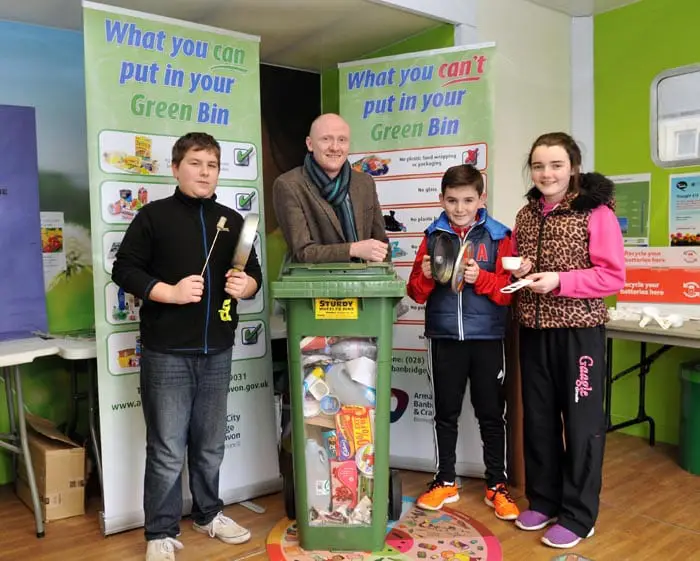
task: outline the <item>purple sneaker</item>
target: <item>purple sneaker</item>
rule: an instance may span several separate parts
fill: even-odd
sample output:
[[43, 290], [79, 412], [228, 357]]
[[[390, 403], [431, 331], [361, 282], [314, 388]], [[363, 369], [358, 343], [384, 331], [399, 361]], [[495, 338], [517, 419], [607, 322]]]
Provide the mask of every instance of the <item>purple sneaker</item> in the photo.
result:
[[[556, 524], [547, 530], [541, 540], [546, 545], [554, 548], [565, 549], [574, 547], [580, 543], [583, 538], [580, 537], [570, 530], [558, 524]], [[587, 538], [594, 535], [594, 528], [591, 528], [590, 532], [588, 533]]]
[[518, 517], [515, 522], [515, 525], [519, 528], [526, 531], [534, 531], [539, 530], [556, 521], [556, 517], [549, 517], [544, 514], [534, 510], [524, 510]]

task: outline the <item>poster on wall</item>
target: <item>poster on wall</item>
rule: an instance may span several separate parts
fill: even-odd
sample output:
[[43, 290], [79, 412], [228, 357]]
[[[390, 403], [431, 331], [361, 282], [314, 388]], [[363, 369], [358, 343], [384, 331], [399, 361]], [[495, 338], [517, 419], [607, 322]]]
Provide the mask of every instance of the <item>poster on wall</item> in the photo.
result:
[[670, 246], [700, 246], [700, 173], [692, 174], [675, 174], [670, 176], [669, 219]]
[[[111, 268], [127, 226], [145, 205], [173, 194], [175, 187], [171, 169], [171, 148], [179, 136], [191, 131], [208, 132], [221, 143], [221, 170], [216, 199], [244, 215], [253, 211], [261, 216], [256, 249], [264, 269], [264, 215], [260, 156], [259, 38], [83, 1], [91, 214], [92, 222], [99, 403], [104, 476], [104, 529], [107, 534], [143, 525], [142, 499], [145, 458], [145, 431], [139, 391], [139, 299], [124, 292], [111, 281]], [[227, 503], [245, 500], [279, 489], [267, 304], [262, 291], [242, 307], [233, 354], [225, 455], [220, 482], [221, 498]], [[185, 510], [189, 510], [191, 495], [183, 476]]]
[[67, 266], [66, 251], [64, 240], [65, 221], [63, 212], [41, 212], [40, 214], [44, 283], [46, 290], [59, 278], [65, 274]]
[[[490, 78], [495, 45], [491, 43], [450, 48], [340, 64], [340, 111], [351, 127], [351, 153], [348, 159], [354, 169], [367, 173], [374, 178], [389, 240], [392, 259], [400, 276], [407, 279], [426, 228], [442, 211], [439, 201], [441, 177], [450, 166], [469, 163], [482, 172], [488, 191], [488, 172], [492, 162], [493, 109]], [[406, 296], [398, 305], [398, 318], [393, 332], [391, 462], [394, 467], [431, 471], [437, 467], [433, 426], [433, 398], [427, 342], [424, 336], [424, 308]], [[482, 477], [484, 469], [479, 431], [467, 392], [460, 421], [460, 434], [457, 446], [457, 474]]]
[[612, 176], [610, 178], [615, 184], [616, 214], [623, 236], [625, 246], [649, 246], [651, 184], [651, 174], [639, 174]]
[[679, 313], [694, 317], [698, 315], [698, 307], [700, 303], [700, 247], [651, 247], [647, 248], [625, 248], [626, 276], [625, 285], [617, 298], [617, 308], [638, 311], [646, 304], [652, 304], [664, 313]]

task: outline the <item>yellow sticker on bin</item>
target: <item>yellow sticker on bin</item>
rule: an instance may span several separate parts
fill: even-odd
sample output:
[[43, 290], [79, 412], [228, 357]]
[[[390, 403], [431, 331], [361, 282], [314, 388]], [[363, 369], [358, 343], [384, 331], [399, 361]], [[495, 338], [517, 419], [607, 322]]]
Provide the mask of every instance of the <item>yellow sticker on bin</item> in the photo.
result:
[[359, 307], [357, 298], [316, 298], [314, 303], [315, 313], [315, 319], [325, 320], [324, 319], [330, 320], [334, 319], [339, 320], [353, 320], [358, 319], [358, 311]]

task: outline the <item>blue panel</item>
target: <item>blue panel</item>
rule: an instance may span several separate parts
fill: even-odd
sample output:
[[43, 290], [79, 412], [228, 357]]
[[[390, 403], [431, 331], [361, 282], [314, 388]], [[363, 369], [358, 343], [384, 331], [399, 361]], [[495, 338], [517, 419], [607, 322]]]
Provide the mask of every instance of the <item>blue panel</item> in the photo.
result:
[[47, 325], [41, 242], [35, 108], [0, 105], [0, 340], [28, 337], [34, 330], [47, 331]]

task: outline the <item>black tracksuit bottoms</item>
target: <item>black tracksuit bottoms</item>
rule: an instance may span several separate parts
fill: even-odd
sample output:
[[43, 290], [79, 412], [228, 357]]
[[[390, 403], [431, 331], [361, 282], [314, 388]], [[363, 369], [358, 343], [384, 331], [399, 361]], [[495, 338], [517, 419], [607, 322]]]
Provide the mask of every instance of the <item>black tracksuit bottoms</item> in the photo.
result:
[[438, 467], [437, 480], [451, 482], [455, 480], [456, 447], [458, 436], [458, 424], [468, 380], [470, 384], [471, 400], [479, 426], [484, 451], [483, 457], [486, 468], [486, 482], [489, 487], [506, 482], [505, 463], [505, 447], [506, 443], [505, 426], [504, 352], [502, 340], [470, 340], [430, 339], [431, 362], [431, 372], [433, 384], [435, 408], [435, 427], [438, 452]]
[[590, 328], [520, 329], [520, 360], [524, 417], [524, 444], [526, 479], [526, 493], [531, 509], [552, 517], [558, 516], [558, 523], [581, 537], [586, 537], [598, 517], [606, 427], [604, 411], [605, 344], [606, 338], [604, 325]]

